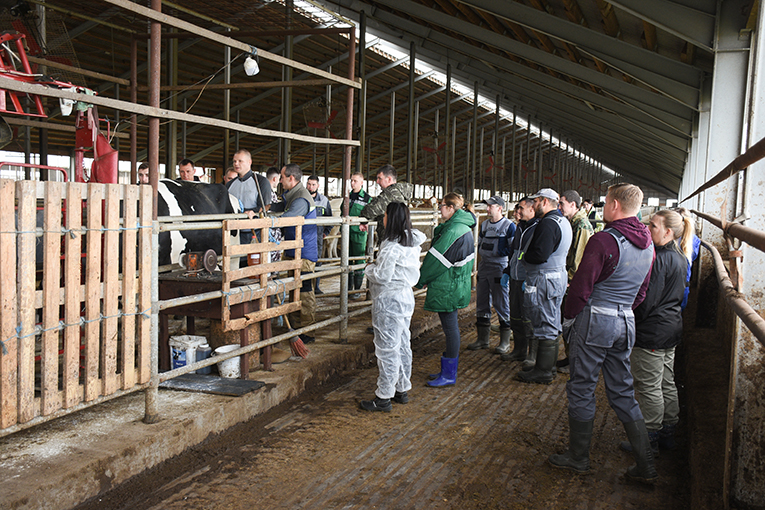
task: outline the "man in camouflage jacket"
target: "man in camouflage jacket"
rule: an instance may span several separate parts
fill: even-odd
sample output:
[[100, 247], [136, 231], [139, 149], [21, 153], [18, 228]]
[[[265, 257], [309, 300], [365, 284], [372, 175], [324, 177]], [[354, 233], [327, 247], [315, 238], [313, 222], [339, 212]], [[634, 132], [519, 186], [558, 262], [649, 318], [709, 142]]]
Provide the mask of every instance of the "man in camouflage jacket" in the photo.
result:
[[360, 211], [360, 215], [372, 221], [377, 221], [378, 239], [382, 239], [383, 231], [383, 220], [388, 204], [392, 202], [398, 202], [406, 204], [410, 201], [413, 195], [414, 185], [405, 182], [397, 183], [397, 173], [395, 169], [392, 165], [384, 165], [378, 170], [376, 183], [382, 188], [382, 193], [376, 197]]

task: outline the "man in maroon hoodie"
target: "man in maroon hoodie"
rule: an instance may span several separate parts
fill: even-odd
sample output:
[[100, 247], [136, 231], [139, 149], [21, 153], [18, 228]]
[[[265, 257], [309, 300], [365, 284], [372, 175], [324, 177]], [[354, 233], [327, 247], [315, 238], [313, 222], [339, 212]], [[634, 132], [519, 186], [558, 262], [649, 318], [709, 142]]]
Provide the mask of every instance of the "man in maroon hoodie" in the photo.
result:
[[581, 263], [570, 284], [564, 312], [564, 334], [569, 342], [570, 378], [566, 386], [569, 403], [570, 444], [568, 452], [550, 456], [548, 460], [553, 466], [583, 473], [589, 472], [589, 450], [596, 407], [595, 389], [601, 369], [609, 402], [624, 426], [633, 449], [637, 465], [628, 468], [626, 478], [651, 483], [658, 478], [642, 413], [635, 398], [629, 359], [635, 340], [635, 324], [633, 311], [644, 299], [654, 255], [650, 232], [636, 217], [643, 198], [641, 189], [631, 184], [618, 184], [609, 188], [604, 209], [605, 230], [594, 235], [587, 244]]

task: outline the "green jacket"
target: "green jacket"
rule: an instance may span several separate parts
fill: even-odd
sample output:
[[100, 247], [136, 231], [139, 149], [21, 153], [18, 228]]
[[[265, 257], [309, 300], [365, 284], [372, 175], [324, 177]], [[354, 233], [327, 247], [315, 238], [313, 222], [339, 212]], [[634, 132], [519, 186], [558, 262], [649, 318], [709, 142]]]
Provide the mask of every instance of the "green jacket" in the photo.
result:
[[435, 228], [431, 247], [423, 262], [417, 287], [428, 286], [424, 309], [435, 312], [451, 312], [468, 306], [471, 299], [472, 272], [475, 255], [475, 247], [472, 229], [476, 224], [476, 219], [471, 213], [464, 210], [457, 210], [451, 218]]

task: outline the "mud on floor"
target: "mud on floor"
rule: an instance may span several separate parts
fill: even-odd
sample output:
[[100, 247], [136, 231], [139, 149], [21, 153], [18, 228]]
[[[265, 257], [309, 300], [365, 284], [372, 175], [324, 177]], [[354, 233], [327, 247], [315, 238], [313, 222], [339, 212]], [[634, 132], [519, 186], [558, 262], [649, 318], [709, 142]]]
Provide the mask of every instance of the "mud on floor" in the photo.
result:
[[[392, 413], [369, 413], [358, 409], [358, 400], [372, 397], [378, 370], [374, 365], [345, 374], [252, 420], [218, 435], [79, 508], [212, 509], [300, 508], [519, 508], [688, 509], [688, 488], [683, 450], [661, 455], [656, 464], [662, 479], [652, 488], [629, 483], [622, 476], [632, 459], [616, 447], [624, 437], [622, 426], [608, 406], [601, 385], [598, 389], [598, 409], [591, 453], [592, 473], [584, 477], [550, 467], [546, 461], [547, 455], [566, 449], [568, 432], [564, 376], [560, 375], [551, 386], [529, 386], [513, 380], [520, 364], [504, 363], [488, 350], [462, 352], [457, 386], [437, 390], [423, 386], [428, 374], [437, 369], [443, 347], [441, 334], [437, 331], [414, 340], [413, 386], [408, 405], [394, 405]], [[475, 332], [470, 318], [461, 323], [463, 346], [474, 340]]]

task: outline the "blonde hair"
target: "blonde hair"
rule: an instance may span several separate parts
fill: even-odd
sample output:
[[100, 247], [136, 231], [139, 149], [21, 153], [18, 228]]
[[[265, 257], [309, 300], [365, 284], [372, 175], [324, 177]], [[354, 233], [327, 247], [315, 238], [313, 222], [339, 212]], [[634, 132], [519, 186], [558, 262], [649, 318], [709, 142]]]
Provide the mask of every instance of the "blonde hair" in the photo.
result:
[[659, 210], [654, 215], [662, 217], [664, 227], [670, 229], [673, 233], [674, 238], [684, 256], [690, 261], [692, 260], [694, 226], [690, 216], [686, 216], [671, 210]]
[[638, 186], [626, 183], [611, 185], [608, 189], [607, 195], [621, 204], [623, 212], [626, 214], [636, 214], [640, 208], [643, 200], [643, 192]]
[[679, 243], [681, 249], [687, 258], [692, 261], [693, 253], [693, 238], [695, 234], [695, 226], [690, 211], [684, 207], [679, 207], [674, 209], [674, 211], [681, 215], [683, 219], [684, 227], [683, 235], [681, 240]]
[[454, 208], [455, 210], [463, 208], [464, 204], [464, 200], [462, 196], [454, 192], [450, 192], [443, 197], [442, 203], [450, 206]]

